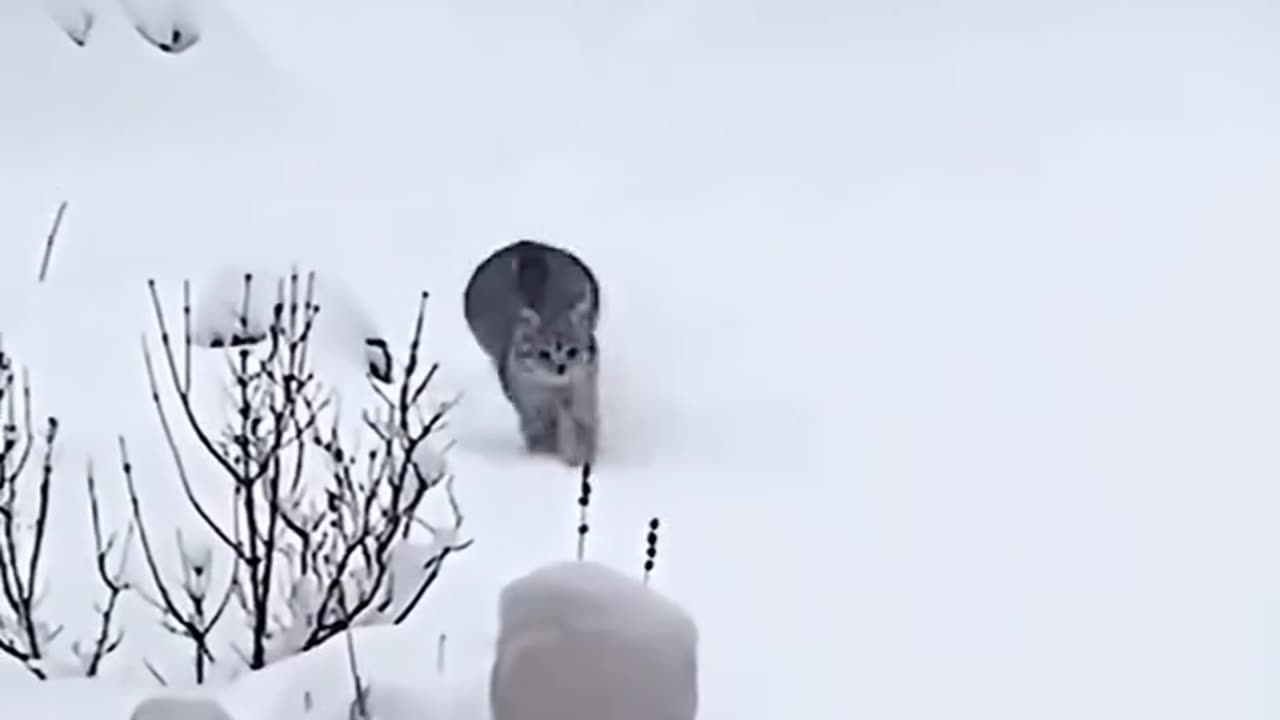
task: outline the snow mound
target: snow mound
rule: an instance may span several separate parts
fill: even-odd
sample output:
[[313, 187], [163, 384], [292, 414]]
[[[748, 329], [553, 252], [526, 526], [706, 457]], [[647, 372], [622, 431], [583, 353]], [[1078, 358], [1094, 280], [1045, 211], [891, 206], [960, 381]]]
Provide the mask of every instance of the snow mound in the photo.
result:
[[[283, 302], [285, 314], [294, 294], [299, 307], [307, 299], [308, 281], [306, 275], [291, 275], [227, 266], [211, 274], [200, 287], [194, 300], [192, 328], [194, 345], [206, 348], [234, 347], [254, 344], [266, 339], [277, 303]], [[311, 301], [319, 307], [311, 338], [334, 358], [349, 367], [362, 366], [373, 377], [385, 383], [393, 379], [394, 365], [389, 346], [380, 330], [352, 293], [331, 279], [317, 276], [311, 289]]]
[[[0, 127], [8, 137], [20, 137], [33, 157], [63, 146], [99, 148], [96, 143], [127, 139], [131, 142], [176, 135], [199, 126], [226, 137], [232, 127], [253, 128], [287, 106], [290, 83], [268, 51], [220, 0], [12, 0], [0, 4], [0, 95], [6, 99]], [[33, 137], [30, 128], [42, 128]]]
[[553, 720], [587, 717], [597, 720], [693, 720], [697, 711], [697, 628], [686, 611], [640, 582], [596, 563], [569, 562], [544, 567], [510, 583], [500, 594], [498, 653], [492, 669], [490, 693], [493, 720]]
[[130, 716], [130, 720], [232, 720], [232, 716], [216, 701], [208, 698], [153, 697], [141, 702]]
[[[479, 668], [465, 669], [457, 678], [441, 675], [436, 671], [435, 641], [406, 626], [357, 629], [352, 636], [356, 665], [365, 694], [365, 708], [375, 720], [486, 720], [475, 680]], [[348, 720], [357, 693], [345, 636], [340, 636], [316, 649], [275, 663], [263, 670], [246, 675], [219, 697], [243, 720]]]
[[305, 695], [303, 702], [290, 709], [272, 716], [273, 720], [346, 720], [359, 717], [375, 720], [454, 720], [446, 706], [415, 688], [405, 685], [380, 684], [365, 686], [363, 694], [363, 716], [358, 705], [354, 686], [347, 687], [346, 693], [333, 691], [337, 688], [329, 688], [320, 693], [320, 699], [314, 694]]

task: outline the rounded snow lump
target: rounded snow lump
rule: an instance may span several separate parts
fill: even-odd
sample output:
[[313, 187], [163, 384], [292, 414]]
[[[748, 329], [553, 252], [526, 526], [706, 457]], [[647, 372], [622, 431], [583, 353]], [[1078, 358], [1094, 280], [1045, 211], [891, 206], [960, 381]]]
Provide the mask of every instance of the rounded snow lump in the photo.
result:
[[206, 698], [152, 697], [141, 702], [131, 714], [130, 720], [233, 720], [226, 710], [214, 700]]
[[493, 720], [693, 720], [697, 712], [697, 630], [694, 621], [682, 608], [636, 579], [592, 562], [566, 562], [543, 567], [508, 584], [500, 594], [498, 648], [490, 679], [490, 700]]

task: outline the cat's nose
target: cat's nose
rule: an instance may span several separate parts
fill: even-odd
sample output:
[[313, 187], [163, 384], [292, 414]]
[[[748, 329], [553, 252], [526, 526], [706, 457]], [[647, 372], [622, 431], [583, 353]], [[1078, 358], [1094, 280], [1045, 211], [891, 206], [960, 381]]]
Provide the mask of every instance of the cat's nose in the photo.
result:
[[564, 375], [567, 371], [567, 367], [565, 363], [561, 363], [556, 366], [557, 373], [560, 375]]

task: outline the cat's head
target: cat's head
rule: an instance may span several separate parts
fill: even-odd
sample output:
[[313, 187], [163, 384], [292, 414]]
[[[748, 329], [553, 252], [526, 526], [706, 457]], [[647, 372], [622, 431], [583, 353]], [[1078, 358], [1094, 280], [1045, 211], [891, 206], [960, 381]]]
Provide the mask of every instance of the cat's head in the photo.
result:
[[587, 320], [588, 309], [584, 303], [562, 316], [548, 319], [528, 307], [522, 309], [513, 340], [512, 353], [514, 359], [524, 371], [533, 375], [544, 385], [566, 385], [594, 370], [597, 359], [597, 347], [594, 335]]

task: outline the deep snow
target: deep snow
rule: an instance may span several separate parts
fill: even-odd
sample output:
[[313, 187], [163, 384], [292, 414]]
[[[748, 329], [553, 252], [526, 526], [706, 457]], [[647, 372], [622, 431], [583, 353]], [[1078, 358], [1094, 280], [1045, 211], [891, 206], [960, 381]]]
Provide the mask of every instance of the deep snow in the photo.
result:
[[[639, 574], [646, 519], [661, 515], [664, 529], [655, 582], [699, 621], [701, 718], [1271, 718], [1280, 712], [1280, 582], [1276, 437], [1280, 435], [1280, 341], [1272, 330], [1280, 293], [1277, 9], [1263, 1], [874, 3], [657, 0], [635, 3], [192, 0], [205, 31], [190, 52], [168, 57], [140, 40], [115, 1], [94, 0], [102, 18], [85, 48], [74, 46], [32, 0], [13, 0], [0, 9], [0, 331], [32, 371], [39, 403], [65, 421], [50, 611], [74, 628], [92, 621], [77, 580], [89, 561], [79, 471], [91, 454], [109, 482], [116, 432], [129, 435], [152, 516], [176, 497], [144, 385], [137, 337], [152, 330], [144, 281], [155, 276], [173, 303], [182, 283], [230, 266], [309, 266], [339, 281], [402, 347], [419, 290], [431, 290], [429, 341], [449, 389], [463, 390], [450, 453], [475, 546], [449, 568], [408, 630], [361, 632], [358, 646], [400, 683], [427, 677], [439, 633], [448, 633], [453, 681], [481, 681], [492, 655], [498, 591], [509, 579], [573, 553], [576, 479], [552, 462], [525, 458], [490, 369], [464, 330], [459, 293], [475, 261], [518, 236], [570, 245], [595, 267], [604, 289], [605, 439], [593, 509], [591, 558]], [[166, 641], [150, 613], [134, 608], [113, 684], [39, 686], [1, 662], [7, 708], [18, 717], [122, 717], [154, 687], [139, 661]], [[229, 688], [251, 720], [277, 697], [273, 671]], [[34, 285], [44, 235], [60, 201], [70, 202], [47, 284]], [[341, 662], [340, 646], [292, 663]]]
[[697, 626], [682, 608], [648, 587], [641, 579], [590, 561], [565, 561], [541, 567], [513, 581], [502, 590], [499, 603], [499, 631], [488, 699], [494, 720], [555, 720], [568, 717], [589, 717], [604, 720], [692, 720], [697, 716], [698, 700]]

